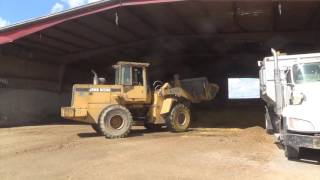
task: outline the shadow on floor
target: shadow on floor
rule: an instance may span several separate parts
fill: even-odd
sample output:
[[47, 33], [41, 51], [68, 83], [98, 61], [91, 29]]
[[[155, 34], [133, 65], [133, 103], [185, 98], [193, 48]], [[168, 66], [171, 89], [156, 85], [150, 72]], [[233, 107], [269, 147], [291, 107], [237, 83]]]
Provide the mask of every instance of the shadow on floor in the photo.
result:
[[[177, 133], [169, 133], [168, 129], [164, 127], [163, 128], [156, 130], [148, 130], [143, 128], [133, 129], [131, 131], [127, 137], [128, 138], [132, 137], [143, 136], [149, 134], [157, 134], [161, 133], [168, 132], [167, 134], [172, 135]], [[84, 133], [78, 133], [78, 136], [81, 138], [89, 138], [98, 137], [102, 137], [102, 135], [100, 135], [95, 132], [88, 132]], [[163, 137], [163, 134], [161, 134], [161, 137]], [[191, 131], [193, 130], [188, 130]]]
[[243, 129], [256, 126], [264, 127], [264, 106], [258, 105], [256, 106], [235, 106], [231, 107], [225, 106], [201, 107], [202, 108], [197, 107], [193, 108], [192, 111], [193, 120], [192, 127], [205, 128], [241, 128]]
[[57, 125], [88, 125], [87, 123], [83, 123], [74, 121], [68, 120], [57, 118], [55, 120], [51, 120], [35, 121], [31, 122], [33, 121], [27, 123], [23, 123], [23, 124], [18, 122], [16, 123], [12, 123], [4, 125], [1, 125], [0, 128], [10, 128], [19, 127], [36, 126], [40, 126]]
[[[263, 106], [259, 105], [252, 106], [234, 106], [214, 105], [210, 104], [207, 106], [196, 106], [191, 110], [192, 116], [192, 127], [205, 128], [246, 128], [256, 126], [264, 127], [264, 110]], [[18, 121], [14, 122], [11, 122], [11, 124], [1, 125], [0, 128], [5, 128], [25, 126], [31, 126], [54, 125], [80, 125], [85, 123], [76, 122], [74, 121], [61, 119], [60, 117], [52, 117], [49, 119], [34, 122], [24, 123]]]

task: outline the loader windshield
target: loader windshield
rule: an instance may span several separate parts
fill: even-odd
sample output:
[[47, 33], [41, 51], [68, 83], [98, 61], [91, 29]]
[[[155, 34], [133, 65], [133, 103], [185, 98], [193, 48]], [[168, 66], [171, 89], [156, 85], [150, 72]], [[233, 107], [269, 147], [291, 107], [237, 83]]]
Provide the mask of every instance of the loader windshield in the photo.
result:
[[297, 64], [293, 66], [293, 72], [294, 82], [297, 84], [299, 84], [311, 82], [316, 82], [320, 81], [320, 62], [317, 62], [313, 63]]
[[132, 75], [131, 77], [132, 72], [132, 68], [130, 66], [122, 65], [124, 66], [120, 66], [116, 68], [115, 69], [115, 84], [120, 85], [132, 85]]

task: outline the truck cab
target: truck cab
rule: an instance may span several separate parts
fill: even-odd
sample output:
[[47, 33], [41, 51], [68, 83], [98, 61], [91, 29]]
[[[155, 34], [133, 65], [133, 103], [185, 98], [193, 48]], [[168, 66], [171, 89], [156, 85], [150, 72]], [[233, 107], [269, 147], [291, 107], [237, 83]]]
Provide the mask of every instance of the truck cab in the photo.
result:
[[[318, 109], [320, 97], [319, 91], [320, 89], [320, 54], [318, 53], [309, 54], [287, 55], [276, 52], [273, 57], [267, 57], [258, 63], [260, 67], [260, 84], [261, 96], [266, 104], [266, 112], [265, 119], [266, 129], [268, 133], [276, 135], [285, 148], [285, 154], [289, 159], [298, 158], [300, 148], [320, 149], [320, 112]], [[277, 78], [279, 83], [277, 85]]]

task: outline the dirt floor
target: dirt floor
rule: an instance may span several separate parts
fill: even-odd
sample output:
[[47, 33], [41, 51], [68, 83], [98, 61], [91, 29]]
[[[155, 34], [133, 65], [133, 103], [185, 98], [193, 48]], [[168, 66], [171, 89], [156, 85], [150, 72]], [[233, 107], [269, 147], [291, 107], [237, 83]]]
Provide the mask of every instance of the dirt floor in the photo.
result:
[[[140, 127], [135, 127], [129, 138], [112, 140], [97, 136], [89, 125], [69, 124], [50, 124], [24, 127], [4, 128], [0, 129], [0, 179], [77, 179], [190, 179], [313, 179], [320, 179], [320, 151], [304, 151], [304, 159], [297, 161], [289, 161], [284, 157], [282, 148], [274, 144], [273, 137], [265, 134], [264, 128], [260, 127], [262, 121], [261, 109], [250, 109], [250, 113], [244, 109], [240, 109], [230, 112], [219, 109], [208, 112], [199, 112], [197, 121], [189, 132], [181, 133], [169, 133], [164, 129], [159, 132], [149, 132]], [[251, 119], [251, 123], [243, 123], [244, 119]]]

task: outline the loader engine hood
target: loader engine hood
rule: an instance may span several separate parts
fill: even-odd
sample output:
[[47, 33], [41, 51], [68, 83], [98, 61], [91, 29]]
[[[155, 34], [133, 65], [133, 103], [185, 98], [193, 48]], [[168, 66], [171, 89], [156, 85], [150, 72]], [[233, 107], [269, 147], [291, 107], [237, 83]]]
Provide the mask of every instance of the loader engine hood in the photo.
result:
[[89, 84], [85, 85], [81, 84], [77, 84], [73, 86], [72, 101], [72, 107], [81, 108], [88, 108], [89, 104], [109, 104], [114, 101], [117, 97], [117, 95], [121, 93], [122, 89], [122, 86], [118, 85], [95, 85]]

